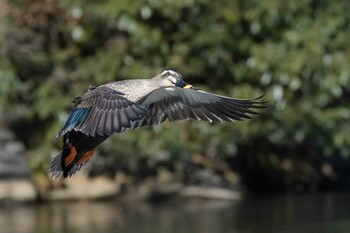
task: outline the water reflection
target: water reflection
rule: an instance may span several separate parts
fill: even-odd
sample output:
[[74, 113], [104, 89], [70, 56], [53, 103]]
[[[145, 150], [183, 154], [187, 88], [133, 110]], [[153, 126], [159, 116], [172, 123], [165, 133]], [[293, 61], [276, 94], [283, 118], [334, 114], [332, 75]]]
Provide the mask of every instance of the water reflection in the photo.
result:
[[202, 200], [182, 201], [171, 203], [154, 205], [148, 204], [136, 204], [120, 205], [117, 201], [101, 202], [72, 202], [41, 205], [14, 205], [0, 206], [0, 232], [15, 233], [54, 233], [58, 232], [71, 233], [100, 233], [114, 232], [133, 233], [173, 233], [177, 232], [186, 233], [226, 233], [237, 232], [251, 233], [255, 232], [264, 233], [280, 232], [319, 233], [347, 232], [350, 228], [350, 195], [332, 195], [328, 195], [250, 199], [232, 202], [224, 201]]

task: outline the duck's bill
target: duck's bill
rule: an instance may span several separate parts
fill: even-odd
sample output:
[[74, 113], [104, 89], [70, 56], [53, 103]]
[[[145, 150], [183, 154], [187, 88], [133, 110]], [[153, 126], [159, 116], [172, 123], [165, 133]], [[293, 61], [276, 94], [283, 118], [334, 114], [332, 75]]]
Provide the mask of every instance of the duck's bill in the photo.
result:
[[191, 89], [196, 90], [200, 90], [200, 88], [192, 86], [193, 85], [188, 84], [184, 87], [182, 88], [187, 89]]
[[187, 89], [194, 89], [194, 87], [192, 85], [188, 84], [187, 84], [182, 88]]
[[189, 84], [182, 80], [178, 80], [176, 84], [174, 85], [176, 86], [187, 89], [192, 89], [193, 87], [193, 86]]
[[196, 88], [193, 86], [189, 84], [182, 80], [178, 80], [178, 81], [175, 85], [175, 86], [180, 87], [184, 89], [191, 89], [198, 90], [198, 88]]

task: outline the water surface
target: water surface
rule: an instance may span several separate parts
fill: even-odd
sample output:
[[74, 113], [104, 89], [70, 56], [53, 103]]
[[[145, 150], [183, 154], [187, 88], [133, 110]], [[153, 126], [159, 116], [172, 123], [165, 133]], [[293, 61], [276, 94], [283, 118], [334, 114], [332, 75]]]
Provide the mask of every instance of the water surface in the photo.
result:
[[138, 203], [122, 205], [116, 201], [100, 202], [71, 202], [34, 205], [0, 205], [0, 232], [9, 233], [108, 233], [114, 232], [131, 233], [242, 233], [295, 233], [325, 233], [350, 232], [350, 195], [340, 194], [326, 194], [324, 195], [290, 196], [262, 198], [246, 198], [240, 201], [194, 200], [179, 201], [170, 203], [156, 204]]

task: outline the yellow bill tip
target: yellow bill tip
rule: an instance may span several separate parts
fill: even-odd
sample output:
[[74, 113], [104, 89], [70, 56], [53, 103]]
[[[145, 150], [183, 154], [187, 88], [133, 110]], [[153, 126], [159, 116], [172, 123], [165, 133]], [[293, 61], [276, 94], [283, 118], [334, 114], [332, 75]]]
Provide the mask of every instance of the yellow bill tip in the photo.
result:
[[182, 88], [186, 89], [193, 89], [193, 86], [189, 84], [188, 84]]

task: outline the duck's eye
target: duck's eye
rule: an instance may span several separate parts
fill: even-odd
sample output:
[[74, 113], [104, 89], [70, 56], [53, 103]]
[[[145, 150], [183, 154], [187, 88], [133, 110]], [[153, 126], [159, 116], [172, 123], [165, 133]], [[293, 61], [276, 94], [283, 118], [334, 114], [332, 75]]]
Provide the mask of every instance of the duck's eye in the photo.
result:
[[170, 72], [166, 72], [161, 76], [164, 77], [170, 76]]

